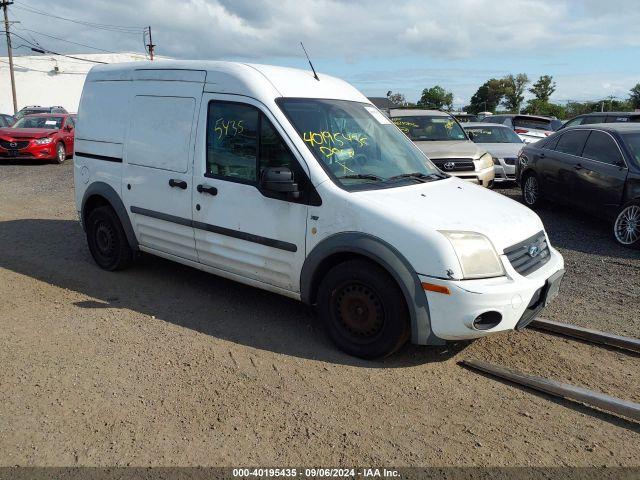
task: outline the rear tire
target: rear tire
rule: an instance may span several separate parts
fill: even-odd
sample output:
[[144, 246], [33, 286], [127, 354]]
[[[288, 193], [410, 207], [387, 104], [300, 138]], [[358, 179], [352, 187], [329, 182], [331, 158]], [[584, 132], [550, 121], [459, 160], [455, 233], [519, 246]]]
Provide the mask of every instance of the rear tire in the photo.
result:
[[129, 266], [133, 260], [133, 252], [129, 245], [126, 235], [120, 221], [115, 212], [110, 206], [103, 206], [97, 208], [90, 212], [87, 218], [86, 232], [89, 249], [94, 259], [100, 268], [109, 271], [114, 271], [121, 270]]
[[318, 290], [317, 303], [318, 314], [325, 326], [330, 337], [341, 350], [353, 356], [369, 359], [387, 356], [395, 352], [408, 340], [410, 331], [408, 311], [403, 294], [395, 281], [385, 270], [369, 261], [357, 259], [342, 263], [332, 268], [323, 279]]
[[522, 183], [522, 198], [525, 205], [533, 209], [540, 207], [542, 203], [542, 198], [541, 198], [539, 181], [537, 175], [533, 172], [525, 174]]
[[613, 225], [613, 231], [614, 237], [618, 244], [630, 248], [640, 248], [640, 201], [632, 201], [621, 208], [617, 215]]

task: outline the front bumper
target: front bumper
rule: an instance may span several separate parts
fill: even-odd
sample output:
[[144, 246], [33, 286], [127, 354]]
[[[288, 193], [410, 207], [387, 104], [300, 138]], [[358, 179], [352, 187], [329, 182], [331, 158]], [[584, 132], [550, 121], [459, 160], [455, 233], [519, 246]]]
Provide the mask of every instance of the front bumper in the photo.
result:
[[490, 187], [493, 183], [495, 175], [494, 167], [493, 166], [480, 170], [471, 171], [449, 172], [445, 172], [450, 175], [455, 176], [461, 179], [465, 180], [481, 185], [485, 187]]
[[[436, 336], [445, 340], [462, 340], [478, 338], [497, 332], [521, 328], [538, 314], [545, 307], [538, 297], [546, 294], [545, 289], [548, 279], [564, 269], [564, 260], [558, 251], [550, 247], [550, 260], [540, 268], [526, 277], [521, 275], [514, 270], [506, 256], [501, 255], [501, 259], [506, 272], [506, 276], [496, 278], [458, 281], [436, 279], [420, 275], [420, 281], [446, 286], [450, 291], [449, 295], [430, 291], [426, 291], [430, 315], [431, 329]], [[502, 318], [496, 326], [484, 330], [474, 327], [474, 320], [485, 312], [498, 312]]]
[[9, 150], [0, 147], [0, 160], [50, 160], [55, 159], [57, 155], [56, 148], [56, 142], [44, 145], [30, 145], [25, 148], [10, 152]]
[[503, 182], [508, 182], [515, 181], [516, 168], [515, 165], [509, 165], [505, 163], [503, 159], [498, 159], [500, 165], [494, 165], [494, 170], [495, 176], [494, 180], [496, 183]]

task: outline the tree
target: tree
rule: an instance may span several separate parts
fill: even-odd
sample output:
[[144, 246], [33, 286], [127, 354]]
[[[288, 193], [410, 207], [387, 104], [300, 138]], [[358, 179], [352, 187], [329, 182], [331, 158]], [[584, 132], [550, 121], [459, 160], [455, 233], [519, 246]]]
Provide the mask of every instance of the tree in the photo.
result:
[[477, 113], [483, 111], [489, 111], [494, 112], [504, 97], [505, 93], [505, 87], [504, 80], [492, 78], [479, 87], [477, 91], [471, 99], [471, 103], [464, 109], [471, 113]]
[[392, 105], [401, 106], [405, 106], [408, 104], [404, 95], [400, 93], [393, 93], [388, 96], [388, 98]]
[[453, 106], [453, 93], [446, 90], [442, 87], [437, 85], [428, 89], [424, 89], [421, 97], [417, 104], [420, 107], [434, 109], [441, 109], [446, 108], [447, 110], [451, 110]]
[[567, 115], [565, 107], [561, 105], [543, 101], [535, 98], [528, 101], [526, 107], [522, 112], [526, 114], [548, 116], [553, 116], [557, 118], [565, 118]]
[[543, 103], [547, 103], [550, 97], [556, 89], [556, 84], [553, 80], [553, 77], [548, 75], [542, 75], [538, 80], [529, 90], [534, 95], [536, 99], [542, 101]]
[[630, 91], [630, 96], [629, 100], [633, 109], [640, 109], [640, 83], [637, 83]]
[[530, 83], [528, 76], [525, 73], [521, 73], [516, 75], [510, 74], [503, 78], [504, 88], [504, 98], [502, 104], [511, 112], [519, 114], [522, 103], [524, 100], [524, 93], [526, 85]]

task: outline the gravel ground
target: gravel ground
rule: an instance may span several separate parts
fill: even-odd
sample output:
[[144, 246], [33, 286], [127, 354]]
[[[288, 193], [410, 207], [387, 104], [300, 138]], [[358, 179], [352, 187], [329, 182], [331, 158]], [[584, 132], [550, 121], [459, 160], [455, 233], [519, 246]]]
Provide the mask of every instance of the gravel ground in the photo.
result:
[[[0, 165], [0, 454], [0, 465], [134, 465], [283, 466], [287, 465], [502, 466], [527, 465], [552, 466], [640, 466], [640, 425], [622, 418], [497, 381], [458, 366], [459, 359], [476, 358], [580, 385], [638, 402], [640, 397], [639, 357], [532, 331], [503, 333], [473, 342], [430, 348], [410, 346], [383, 362], [363, 362], [336, 351], [306, 307], [294, 301], [147, 255], [126, 272], [104, 273], [94, 265], [74, 213], [71, 162], [61, 165]], [[547, 318], [640, 337], [640, 253], [615, 246], [608, 224], [555, 206], [539, 211], [552, 241], [565, 257], [567, 272], [561, 295], [544, 314]], [[499, 189], [501, 193], [519, 199], [516, 189]]]

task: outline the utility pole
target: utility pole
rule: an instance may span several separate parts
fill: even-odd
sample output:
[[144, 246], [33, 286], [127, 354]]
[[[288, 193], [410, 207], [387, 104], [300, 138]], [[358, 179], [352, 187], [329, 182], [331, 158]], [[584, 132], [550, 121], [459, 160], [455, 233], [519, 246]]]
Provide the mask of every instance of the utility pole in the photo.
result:
[[0, 3], [0, 5], [4, 11], [4, 21], [8, 54], [10, 74], [12, 90], [13, 105], [14, 111], [14, 116], [17, 112], [17, 105], [16, 86], [15, 81], [13, 59], [12, 46], [10, 32], [10, 24], [8, 18], [8, 6], [14, 3], [10, 1], [6, 0]]
[[149, 39], [149, 43], [147, 45], [149, 52], [150, 60], [153, 61], [154, 59], [154, 47], [156, 46], [152, 41], [152, 37], [151, 26], [148, 26]]

